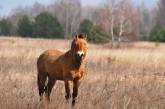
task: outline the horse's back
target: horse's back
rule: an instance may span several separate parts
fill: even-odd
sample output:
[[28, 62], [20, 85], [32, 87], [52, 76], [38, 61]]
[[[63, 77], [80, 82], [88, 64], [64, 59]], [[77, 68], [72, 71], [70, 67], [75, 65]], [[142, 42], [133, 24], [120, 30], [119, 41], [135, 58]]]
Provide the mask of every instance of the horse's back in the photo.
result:
[[60, 57], [60, 56], [64, 53], [58, 50], [49, 50], [45, 51], [42, 55], [44, 55], [44, 58], [48, 59], [52, 59], [50, 60], [53, 61]]
[[63, 52], [62, 52], [58, 50], [48, 50], [44, 52], [43, 52], [39, 57], [37, 61], [37, 66], [38, 70], [40, 70], [42, 72], [47, 72], [47, 70], [46, 66], [51, 66], [52, 63], [52, 66], [54, 62], [57, 61], [60, 56], [63, 55]]

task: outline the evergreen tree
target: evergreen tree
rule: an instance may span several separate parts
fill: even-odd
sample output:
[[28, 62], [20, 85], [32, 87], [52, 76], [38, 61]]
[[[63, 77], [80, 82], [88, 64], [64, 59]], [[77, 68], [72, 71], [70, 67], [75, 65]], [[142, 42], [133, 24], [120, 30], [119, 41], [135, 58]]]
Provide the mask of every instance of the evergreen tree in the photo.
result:
[[11, 35], [12, 25], [12, 24], [9, 20], [5, 19], [2, 19], [0, 22], [0, 35]]
[[63, 38], [63, 30], [59, 22], [56, 17], [47, 12], [42, 12], [44, 13], [40, 13], [37, 17], [36, 15], [34, 26], [34, 36], [37, 37], [53, 38]]
[[87, 39], [89, 42], [96, 43], [104, 43], [108, 42], [109, 38], [108, 40], [108, 36], [103, 29], [99, 26], [94, 26], [92, 22], [90, 20], [86, 19], [80, 24], [79, 32], [81, 32], [87, 34]]
[[17, 30], [18, 34], [19, 35], [24, 37], [31, 36], [32, 36], [33, 31], [33, 27], [32, 23], [29, 19], [28, 16], [24, 15], [20, 20], [19, 18], [18, 27], [18, 32]]
[[165, 12], [164, 14], [165, 10], [165, 0], [159, 0], [158, 3], [158, 7], [156, 15], [156, 23], [151, 32], [150, 35], [149, 39], [152, 41], [163, 42], [165, 42], [165, 20], [164, 22], [165, 16]]
[[79, 31], [83, 33], [87, 33], [85, 34], [90, 35], [91, 29], [93, 28], [93, 24], [90, 20], [86, 19], [81, 23], [80, 22], [80, 26]]

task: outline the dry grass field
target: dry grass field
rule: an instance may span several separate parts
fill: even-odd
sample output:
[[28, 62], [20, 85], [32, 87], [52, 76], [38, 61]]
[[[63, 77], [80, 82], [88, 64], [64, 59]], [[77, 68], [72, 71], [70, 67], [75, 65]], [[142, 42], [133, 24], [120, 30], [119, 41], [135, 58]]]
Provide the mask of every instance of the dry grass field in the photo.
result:
[[[165, 109], [165, 44], [160, 44], [156, 46], [154, 43], [140, 42], [135, 42], [137, 43], [123, 44], [124, 47], [119, 49], [112, 49], [108, 48], [108, 45], [88, 45], [87, 68], [87, 73], [82, 82], [78, 98], [78, 102], [74, 108], [75, 109]], [[61, 40], [31, 39], [13, 38], [9, 38], [1, 37], [0, 40], [0, 109], [72, 109], [71, 103], [67, 103], [64, 97], [64, 86], [63, 82], [58, 81], [55, 86], [52, 93], [51, 98], [51, 102], [48, 106], [43, 102], [39, 102], [39, 98], [37, 86], [37, 77], [36, 62], [37, 58], [44, 50], [51, 49], [58, 49], [63, 51], [67, 51], [70, 47], [70, 41]]]

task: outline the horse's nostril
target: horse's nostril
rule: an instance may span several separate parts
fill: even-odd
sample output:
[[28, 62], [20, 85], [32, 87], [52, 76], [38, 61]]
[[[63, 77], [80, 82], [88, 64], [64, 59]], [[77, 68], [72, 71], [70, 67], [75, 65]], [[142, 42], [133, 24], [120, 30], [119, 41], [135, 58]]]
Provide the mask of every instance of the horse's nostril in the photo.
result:
[[84, 54], [81, 54], [80, 57], [83, 57]]
[[81, 58], [84, 56], [84, 52], [80, 51], [78, 51], [77, 54], [78, 57]]
[[82, 59], [84, 55], [85, 54], [77, 54], [77, 58], [78, 58]]

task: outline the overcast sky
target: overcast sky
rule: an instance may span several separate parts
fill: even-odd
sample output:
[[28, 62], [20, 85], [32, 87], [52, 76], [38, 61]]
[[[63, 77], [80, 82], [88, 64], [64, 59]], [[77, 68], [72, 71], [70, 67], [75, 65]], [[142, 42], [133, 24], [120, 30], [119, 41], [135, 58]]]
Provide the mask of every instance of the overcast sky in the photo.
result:
[[[46, 5], [50, 4], [54, 2], [54, 0], [0, 0], [0, 16], [10, 15], [9, 14], [11, 13], [12, 9], [13, 9], [19, 6], [25, 7], [26, 6], [31, 6], [36, 2], [38, 2], [42, 4]], [[157, 0], [133, 0], [133, 2], [137, 5], [141, 3], [141, 1], [145, 1], [144, 2], [147, 7], [151, 7], [155, 5], [153, 4], [155, 4]], [[84, 5], [98, 5], [102, 2], [100, 1], [105, 1], [103, 0], [81, 0], [84, 7]]]

